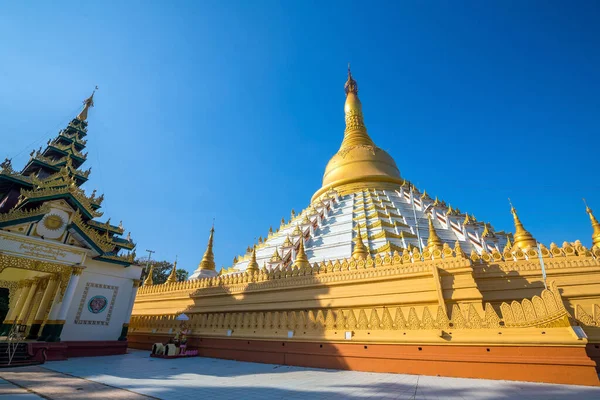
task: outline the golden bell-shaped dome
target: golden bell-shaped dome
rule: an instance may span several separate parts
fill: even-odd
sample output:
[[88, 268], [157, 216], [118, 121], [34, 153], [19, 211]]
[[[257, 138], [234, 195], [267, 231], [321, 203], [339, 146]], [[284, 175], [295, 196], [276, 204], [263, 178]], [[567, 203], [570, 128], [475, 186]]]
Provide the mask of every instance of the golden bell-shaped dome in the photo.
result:
[[313, 200], [332, 188], [337, 188], [358, 183], [364, 183], [366, 187], [378, 188], [382, 182], [401, 184], [400, 172], [393, 158], [385, 151], [377, 147], [368, 134], [364, 123], [361, 103], [358, 97], [358, 86], [348, 68], [348, 79], [345, 85], [346, 98], [345, 107], [345, 117], [346, 127], [343, 141], [339, 150], [330, 160], [325, 169], [322, 188], [313, 196]]

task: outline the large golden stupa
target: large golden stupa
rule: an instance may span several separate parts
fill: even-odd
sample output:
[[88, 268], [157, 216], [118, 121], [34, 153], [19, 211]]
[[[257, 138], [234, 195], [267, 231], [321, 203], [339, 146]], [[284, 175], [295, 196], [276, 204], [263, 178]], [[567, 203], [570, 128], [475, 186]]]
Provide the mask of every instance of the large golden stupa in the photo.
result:
[[600, 224], [587, 207], [593, 228], [592, 247], [588, 249], [580, 242], [542, 245], [526, 229], [512, 206], [515, 234], [499, 231], [420, 189], [401, 177], [393, 158], [374, 144], [365, 126], [357, 85], [349, 70], [346, 84], [345, 131], [341, 147], [326, 166], [322, 187], [313, 196], [307, 208], [293, 215], [233, 259], [232, 266], [216, 272], [213, 251], [214, 229], [210, 234], [208, 247], [198, 267], [188, 281], [178, 282], [174, 278], [158, 286], [149, 281], [140, 289], [133, 310], [128, 338], [130, 347], [149, 349], [155, 342], [165, 342], [182, 327], [177, 315], [187, 315], [188, 347], [198, 348], [203, 356], [282, 364], [344, 369], [594, 385], [599, 385], [596, 364], [600, 359]]

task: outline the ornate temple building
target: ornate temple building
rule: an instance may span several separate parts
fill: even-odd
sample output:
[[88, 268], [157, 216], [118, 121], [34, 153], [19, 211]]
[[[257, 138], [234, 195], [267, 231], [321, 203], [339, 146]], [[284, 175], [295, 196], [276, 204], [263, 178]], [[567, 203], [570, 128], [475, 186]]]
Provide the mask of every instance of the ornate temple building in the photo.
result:
[[100, 210], [104, 197], [93, 191], [90, 196], [80, 187], [89, 180], [91, 170], [80, 169], [88, 157], [85, 152], [89, 109], [94, 106], [93, 93], [84, 103], [83, 110], [42, 149], [32, 151], [29, 160], [21, 171], [15, 170], [10, 159], [6, 159], [0, 166], [0, 287], [8, 290], [9, 308], [3, 322], [1, 336], [10, 336], [37, 342], [28, 346], [46, 351], [48, 359], [60, 359], [68, 356], [125, 353], [127, 328], [142, 268], [133, 264], [135, 245], [129, 234], [123, 239], [124, 229], [122, 224], [112, 224], [110, 219], [100, 220], [103, 214]]
[[[403, 178], [393, 158], [374, 143], [365, 126], [357, 84], [349, 71], [345, 89], [345, 130], [342, 144], [325, 169], [322, 186], [313, 196], [307, 207], [265, 234], [233, 260], [232, 266], [216, 272], [213, 251], [214, 229], [210, 234], [208, 246], [200, 265], [188, 281], [143, 286], [138, 292], [128, 337], [130, 347], [149, 349], [154, 342], [164, 342], [181, 328], [188, 330], [188, 347], [197, 347], [204, 356], [292, 365], [344, 369], [594, 385], [600, 385], [595, 367], [600, 358], [600, 225], [588, 207], [593, 229], [593, 245], [587, 249], [581, 242], [541, 245], [525, 228], [515, 208], [511, 208], [515, 233], [500, 231], [419, 188]], [[175, 318], [183, 312], [190, 318], [184, 325]]]

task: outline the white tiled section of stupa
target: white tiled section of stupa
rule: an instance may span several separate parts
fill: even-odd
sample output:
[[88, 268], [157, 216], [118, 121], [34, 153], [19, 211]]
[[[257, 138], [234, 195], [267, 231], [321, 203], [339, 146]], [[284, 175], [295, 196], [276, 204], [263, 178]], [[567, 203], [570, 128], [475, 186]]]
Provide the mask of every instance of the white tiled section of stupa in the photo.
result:
[[[295, 259], [301, 232], [304, 238], [307, 257], [311, 264], [351, 258], [354, 242], [359, 226], [363, 242], [369, 249], [372, 256], [390, 254], [397, 250], [401, 254], [405, 249], [411, 250], [425, 248], [429, 237], [428, 218], [432, 218], [435, 229], [442, 241], [452, 247], [458, 242], [467, 255], [473, 251], [480, 255], [484, 249], [488, 252], [502, 251], [507, 242], [507, 235], [503, 232], [495, 232], [489, 224], [476, 221], [472, 215], [463, 213], [421, 192], [407, 182], [395, 190], [362, 190], [341, 196], [333, 190], [294, 217], [277, 231], [271, 234], [261, 243], [257, 245], [256, 256], [259, 267], [269, 269], [291, 265]], [[250, 260], [250, 252], [246, 252], [226, 273], [233, 273], [245, 270]], [[282, 262], [273, 262], [272, 258], [276, 250], [282, 258]]]

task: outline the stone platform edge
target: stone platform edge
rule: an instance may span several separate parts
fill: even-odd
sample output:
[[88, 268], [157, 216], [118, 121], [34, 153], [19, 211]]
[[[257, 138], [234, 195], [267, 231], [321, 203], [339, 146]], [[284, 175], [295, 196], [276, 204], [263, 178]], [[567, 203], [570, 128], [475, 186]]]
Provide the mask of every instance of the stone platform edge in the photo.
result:
[[[537, 382], [594, 386], [600, 386], [596, 364], [588, 355], [584, 346], [533, 346], [427, 345], [355, 343], [301, 342], [295, 341], [230, 339], [189, 337], [187, 345], [189, 349], [199, 349], [199, 356], [243, 361], [318, 368], [439, 376]], [[152, 344], [168, 340], [168, 335], [129, 334], [128, 339], [129, 348], [151, 350]]]

